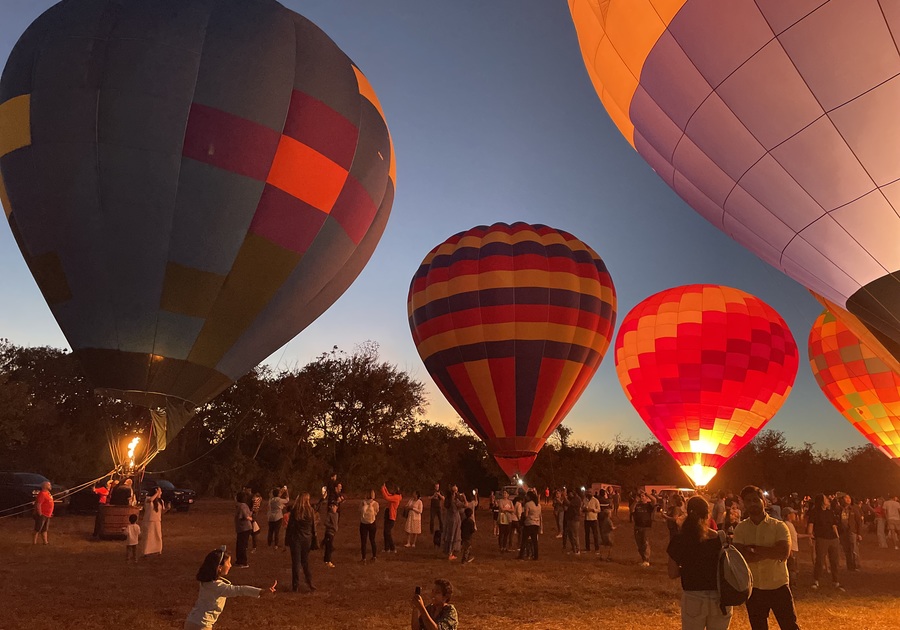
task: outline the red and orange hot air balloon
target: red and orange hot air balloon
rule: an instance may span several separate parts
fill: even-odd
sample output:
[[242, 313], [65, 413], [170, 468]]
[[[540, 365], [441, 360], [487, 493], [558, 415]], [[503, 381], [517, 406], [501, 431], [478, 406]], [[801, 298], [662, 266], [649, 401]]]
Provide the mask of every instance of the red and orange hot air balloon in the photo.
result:
[[480, 226], [453, 236], [428, 253], [412, 280], [408, 301], [409, 325], [419, 353], [433, 379], [460, 416], [484, 442], [501, 467], [510, 476], [527, 473], [541, 447], [571, 409], [597, 369], [611, 340], [616, 314], [616, 297], [612, 280], [601, 258], [589, 247], [570, 234], [542, 225], [497, 223], [489, 227]]
[[697, 486], [705, 486], [725, 462], [750, 441], [775, 414], [791, 390], [798, 367], [798, 349], [787, 325], [774, 309], [758, 298], [736, 289], [717, 285], [688, 285], [665, 290], [642, 301], [624, 318], [615, 343], [616, 370], [625, 394], [649, 428]]
[[900, 462], [900, 375], [883, 362], [873, 350], [831, 313], [826, 310], [814, 322], [809, 338], [809, 360], [815, 379], [828, 399], [842, 415], [873, 444], [896, 462]]

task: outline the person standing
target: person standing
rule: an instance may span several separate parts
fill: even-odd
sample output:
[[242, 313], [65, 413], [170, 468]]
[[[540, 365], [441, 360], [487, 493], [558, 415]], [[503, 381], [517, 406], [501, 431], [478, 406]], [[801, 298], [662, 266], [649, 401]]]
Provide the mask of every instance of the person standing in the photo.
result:
[[562, 539], [564, 535], [564, 515], [565, 511], [564, 500], [564, 491], [557, 489], [554, 493], [552, 503], [555, 523], [557, 530], [557, 534], [555, 537], [558, 539]]
[[231, 558], [224, 547], [208, 553], [195, 578], [200, 582], [200, 590], [197, 601], [188, 615], [184, 625], [184, 630], [211, 630], [223, 611], [227, 597], [241, 596], [260, 597], [274, 594], [277, 586], [277, 579], [267, 590], [245, 585], [236, 586], [231, 584], [225, 577], [232, 567]]
[[860, 570], [859, 553], [859, 544], [862, 539], [863, 523], [862, 514], [860, 508], [854, 504], [850, 495], [843, 495], [838, 502], [840, 540], [844, 552], [847, 571], [853, 572]]
[[289, 501], [289, 493], [286, 485], [281, 488], [273, 489], [268, 503], [267, 518], [268, 525], [267, 534], [267, 545], [278, 551], [280, 532], [283, 521], [284, 510]]
[[503, 490], [501, 496], [497, 503], [498, 511], [499, 547], [501, 554], [510, 550], [511, 521], [514, 510], [512, 502], [509, 498], [508, 492]]
[[413, 497], [409, 499], [406, 508], [406, 522], [404, 528], [407, 535], [407, 541], [404, 547], [415, 548], [418, 535], [421, 535], [421, 518], [423, 510], [423, 505], [419, 492], [415, 492]]
[[309, 553], [313, 549], [316, 540], [315, 513], [310, 502], [310, 494], [304, 491], [293, 505], [285, 536], [285, 545], [290, 549], [292, 564], [292, 592], [299, 592], [299, 578], [301, 567], [310, 594], [316, 590], [312, 582], [312, 576], [309, 561]]
[[252, 531], [252, 515], [249, 504], [250, 499], [243, 490], [236, 497], [234, 520], [236, 535], [236, 559], [235, 568], [248, 568], [248, 547], [250, 538]]
[[886, 529], [888, 542], [893, 544], [895, 550], [900, 549], [900, 502], [897, 495], [892, 495], [890, 499], [884, 502], [882, 506], [884, 510], [886, 522]]
[[442, 538], [442, 550], [451, 562], [455, 560], [461, 548], [461, 528], [462, 512], [465, 508], [466, 499], [464, 495], [459, 492], [457, 485], [452, 485], [446, 495], [444, 503]]
[[523, 532], [518, 559], [524, 559], [530, 551], [531, 559], [537, 561], [539, 554], [538, 539], [542, 523], [542, 512], [537, 495], [532, 489], [526, 496], [526, 501], [523, 507], [523, 511], [520, 519], [523, 526]]
[[257, 546], [257, 539], [261, 528], [258, 522], [260, 513], [262, 508], [262, 495], [258, 492], [252, 493], [251, 512], [252, 517], [251, 530], [252, 553], [255, 553]]
[[45, 481], [41, 483], [41, 488], [34, 501], [34, 529], [33, 544], [37, 544], [40, 537], [45, 545], [49, 544], [48, 535], [49, 522], [53, 515], [54, 507], [54, 502], [50, 491], [52, 488], [50, 481]]
[[[601, 509], [600, 501], [593, 494], [591, 490], [587, 490], [584, 502], [582, 506], [582, 510], [584, 514], [584, 545], [586, 553], [591, 551], [591, 538], [593, 537], [595, 551], [598, 555], [600, 553], [599, 526], [598, 519]], [[598, 493], [606, 493], [601, 488]]]
[[379, 509], [379, 505], [375, 499], [375, 494], [374, 490], [369, 490], [360, 507], [360, 516], [359, 533], [361, 549], [361, 562], [365, 563], [367, 549], [366, 545], [368, 540], [371, 545], [372, 555], [372, 562], [376, 560], [377, 551], [376, 546], [376, 539], [377, 527], [376, 520]]
[[581, 509], [582, 503], [581, 499], [574, 490], [568, 490], [567, 496], [564, 502], [565, 510], [563, 548], [565, 549], [567, 542], [571, 544], [571, 549], [576, 555], [580, 554], [578, 535], [578, 526], [581, 516]]
[[632, 519], [634, 527], [634, 536], [636, 544], [641, 560], [641, 566], [646, 567], [650, 567], [650, 534], [653, 521], [654, 506], [646, 493], [641, 492], [637, 498], [632, 513]]
[[137, 551], [140, 538], [141, 528], [137, 523], [138, 518], [137, 514], [129, 514], [129, 525], [125, 527], [126, 541], [126, 563], [130, 560], [137, 564]]
[[807, 532], [812, 538], [815, 551], [814, 580], [811, 588], [818, 589], [820, 577], [824, 574], [826, 559], [829, 565], [834, 587], [839, 590], [843, 590], [839, 581], [839, 560], [840, 550], [839, 533], [837, 519], [834, 512], [831, 508], [830, 499], [825, 494], [818, 494], [814, 500], [814, 505], [808, 514], [808, 521]]
[[398, 508], [402, 498], [398, 488], [395, 486], [391, 492], [385, 483], [381, 488], [382, 495], [388, 504], [384, 514], [384, 528], [383, 532], [384, 550], [385, 553], [397, 553], [392, 534], [393, 528], [396, 521]]
[[461, 564], [466, 564], [474, 561], [474, 556], [471, 551], [473, 537], [476, 530], [476, 524], [473, 515], [473, 509], [467, 506], [464, 510], [464, 517], [461, 526], [461, 549], [462, 553], [461, 560]]
[[680, 528], [670, 540], [667, 550], [668, 556], [668, 576], [673, 579], [680, 577], [683, 590], [681, 605], [682, 630], [725, 630], [729, 627], [732, 615], [732, 606], [725, 607], [724, 612], [719, 604], [718, 581], [718, 562], [722, 544], [717, 533], [709, 528], [710, 514], [708, 502], [700, 496], [694, 496], [687, 503], [686, 514]]
[[878, 497], [874, 502], [873, 509], [874, 518], [878, 547], [881, 549], [887, 549], [888, 547], [886, 532], [886, 523], [885, 512], [883, 507], [884, 501], [882, 497]]
[[145, 501], [144, 506], [142, 547], [142, 558], [146, 558], [152, 555], [159, 555], [162, 553], [163, 543], [161, 521], [162, 515], [166, 510], [166, 506], [162, 496], [162, 490], [158, 485], [156, 490], [152, 496], [148, 496]]
[[327, 514], [325, 520], [325, 531], [323, 540], [324, 552], [324, 562], [327, 568], [336, 568], [332, 561], [334, 546], [334, 540], [338, 527], [339, 521], [337, 511], [337, 504], [332, 503], [327, 506]]
[[746, 604], [749, 621], [752, 630], [767, 630], [769, 613], [773, 613], [781, 630], [799, 630], [792, 593], [789, 584], [789, 574], [786, 562], [791, 553], [791, 546], [789, 530], [785, 523], [766, 514], [763, 491], [755, 486], [746, 486], [739, 493], [748, 517], [734, 526], [733, 545], [744, 557], [752, 573], [753, 583], [752, 593]]
[[437, 521], [437, 530], [442, 531], [442, 516], [441, 514], [444, 497], [440, 490], [440, 483], [434, 483], [434, 490], [430, 500], [430, 523], [429, 528], [432, 535], [435, 531], [435, 521]]

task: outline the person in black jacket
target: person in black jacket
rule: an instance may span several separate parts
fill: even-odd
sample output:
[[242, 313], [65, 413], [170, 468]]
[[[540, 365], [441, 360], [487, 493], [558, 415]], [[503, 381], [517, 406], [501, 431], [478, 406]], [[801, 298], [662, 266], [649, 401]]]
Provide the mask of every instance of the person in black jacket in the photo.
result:
[[311, 505], [309, 493], [303, 492], [295, 503], [291, 511], [284, 543], [290, 549], [292, 561], [292, 591], [299, 592], [299, 575], [301, 567], [310, 593], [317, 589], [313, 586], [309, 560], [309, 552], [316, 547], [315, 513]]

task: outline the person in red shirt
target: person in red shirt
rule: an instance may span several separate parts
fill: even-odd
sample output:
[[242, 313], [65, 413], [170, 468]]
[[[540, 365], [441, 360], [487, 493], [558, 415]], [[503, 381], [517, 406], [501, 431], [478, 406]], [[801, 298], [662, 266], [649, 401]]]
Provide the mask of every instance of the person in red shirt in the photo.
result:
[[50, 494], [51, 484], [48, 480], [41, 484], [41, 489], [36, 498], [34, 505], [34, 517], [35, 523], [33, 544], [37, 544], [40, 535], [44, 545], [48, 544], [48, 531], [49, 519], [53, 516], [54, 503], [52, 495]]
[[384, 549], [385, 553], [397, 553], [393, 539], [392, 532], [397, 516], [398, 507], [402, 499], [399, 488], [395, 486], [392, 493], [389, 489], [386, 483], [381, 488], [382, 495], [388, 503], [388, 508], [385, 512], [385, 519], [383, 535], [384, 541]]

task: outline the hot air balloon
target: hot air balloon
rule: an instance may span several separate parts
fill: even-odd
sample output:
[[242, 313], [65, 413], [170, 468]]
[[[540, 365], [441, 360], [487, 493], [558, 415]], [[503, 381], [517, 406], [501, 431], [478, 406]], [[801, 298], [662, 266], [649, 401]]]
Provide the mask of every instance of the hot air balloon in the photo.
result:
[[900, 462], [900, 375], [889, 367], [840, 320], [826, 310], [814, 322], [809, 338], [809, 361], [816, 380], [825, 395], [838, 411], [873, 444], [896, 462]]
[[796, 344], [786, 324], [776, 311], [760, 299], [736, 289], [717, 285], [688, 285], [665, 290], [646, 299], [632, 309], [621, 324], [615, 345], [615, 361], [618, 378], [627, 398], [662, 445], [675, 459], [696, 486], [706, 486], [722, 465], [749, 442], [775, 414], [789, 394], [797, 372], [799, 356]]
[[38, 18], [24, 33], [11, 54], [0, 81], [0, 198], [16, 241], [60, 327], [98, 390], [145, 406], [163, 407], [174, 402], [192, 407], [208, 401], [322, 314], [356, 278], [370, 257], [386, 225], [394, 194], [394, 153], [382, 109], [367, 78], [327, 35], [305, 18], [270, 0], [157, 0], [153, 2], [62, 1]]
[[587, 71], [609, 115], [628, 141], [668, 185], [708, 221], [763, 259], [818, 294], [858, 317], [874, 334], [877, 330], [900, 344], [900, 158], [900, 144], [889, 140], [900, 134], [897, 104], [900, 100], [900, 59], [894, 35], [900, 31], [900, 8], [874, 0], [793, 2], [774, 0], [568, 0]]
[[609, 345], [616, 317], [616, 300], [613, 282], [600, 256], [571, 234], [542, 225], [500, 223], [459, 233], [434, 248], [423, 260], [411, 283], [408, 300], [409, 324], [417, 349], [430, 375], [462, 419], [481, 439], [509, 477], [527, 472], [544, 443], [565, 417], [588, 384]]

